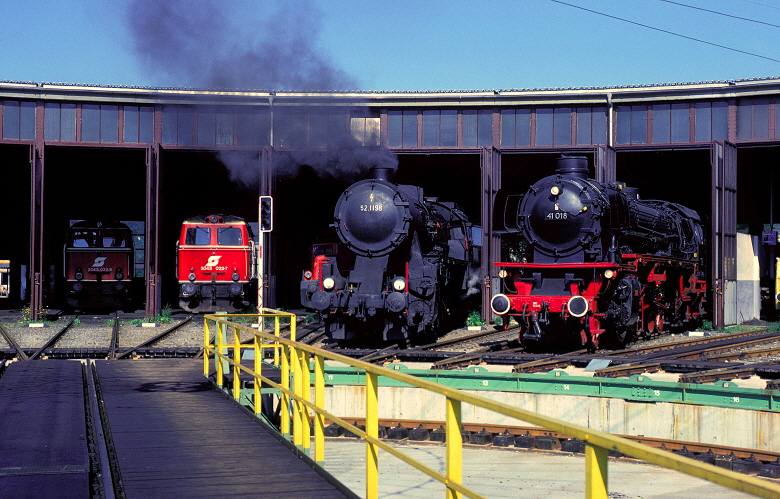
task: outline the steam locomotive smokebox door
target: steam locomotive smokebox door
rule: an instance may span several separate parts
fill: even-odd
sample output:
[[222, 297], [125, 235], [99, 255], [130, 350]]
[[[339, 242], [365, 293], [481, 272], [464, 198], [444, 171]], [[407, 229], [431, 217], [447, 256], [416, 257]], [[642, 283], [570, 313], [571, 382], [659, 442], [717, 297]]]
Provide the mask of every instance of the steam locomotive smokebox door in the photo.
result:
[[365, 256], [377, 256], [387, 254], [405, 239], [410, 219], [409, 212], [409, 205], [392, 184], [371, 179], [359, 182], [342, 194], [335, 208], [336, 229], [340, 239], [356, 253]]

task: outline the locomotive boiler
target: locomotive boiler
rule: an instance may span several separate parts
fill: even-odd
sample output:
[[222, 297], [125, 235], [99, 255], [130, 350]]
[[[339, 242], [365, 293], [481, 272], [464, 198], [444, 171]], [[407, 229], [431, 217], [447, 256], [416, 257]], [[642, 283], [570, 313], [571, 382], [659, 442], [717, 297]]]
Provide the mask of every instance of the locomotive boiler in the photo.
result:
[[524, 255], [513, 262], [496, 262], [504, 290], [491, 298], [491, 310], [502, 318], [506, 328], [513, 318], [520, 326], [520, 342], [564, 341], [572, 337], [592, 349], [600, 346], [621, 346], [638, 336], [664, 332], [674, 328], [695, 328], [703, 318], [706, 287], [704, 257], [704, 236], [699, 215], [693, 210], [673, 202], [639, 199], [638, 190], [620, 182], [603, 183], [588, 177], [587, 158], [565, 156], [559, 159], [555, 174], [539, 180], [522, 196], [508, 196], [497, 206], [494, 220], [503, 220], [503, 233], [517, 232], [525, 243]]
[[250, 305], [256, 291], [256, 248], [251, 227], [241, 218], [234, 215], [212, 215], [191, 217], [183, 221], [177, 248], [176, 272], [178, 277], [180, 306], [186, 311], [194, 313], [224, 311], [232, 313], [243, 310]]
[[129, 308], [133, 301], [133, 287], [132, 276], [134, 265], [134, 253], [131, 230], [125, 223], [109, 220], [92, 220], [73, 223], [67, 232], [64, 250], [64, 275], [66, 282], [66, 300], [68, 305], [76, 309], [109, 308]]
[[313, 268], [304, 272], [300, 290], [302, 305], [317, 312], [325, 324], [328, 336], [337, 340], [359, 338], [374, 342], [419, 338], [436, 332], [454, 323], [465, 321], [472, 295], [476, 295], [477, 287], [469, 288], [469, 282], [478, 267], [480, 249], [472, 243], [472, 225], [462, 210], [454, 203], [425, 197], [421, 186], [393, 184], [390, 169], [374, 168], [374, 177], [356, 182], [343, 192], [335, 206], [333, 227], [340, 241], [335, 257], [322, 254], [314, 257]]

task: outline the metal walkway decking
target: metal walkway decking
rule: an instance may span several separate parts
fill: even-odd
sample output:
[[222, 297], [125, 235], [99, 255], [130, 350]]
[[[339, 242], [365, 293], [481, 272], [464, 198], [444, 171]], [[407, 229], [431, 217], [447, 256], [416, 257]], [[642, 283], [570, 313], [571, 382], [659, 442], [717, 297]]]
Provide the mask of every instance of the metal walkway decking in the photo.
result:
[[90, 485], [90, 464], [86, 431], [83, 365], [76, 361], [33, 361], [11, 363], [0, 380], [0, 498], [38, 498], [55, 497], [64, 499], [89, 497]]
[[[116, 462], [113, 479], [121, 482], [121, 497], [136, 498], [291, 497], [344, 498], [346, 493], [319, 473], [255, 419], [218, 392], [202, 374], [202, 362], [193, 360], [149, 360], [96, 361], [95, 368], [108, 424], [103, 423], [110, 443], [108, 447]], [[85, 384], [80, 361], [44, 361], [12, 363], [0, 381], [0, 418], [0, 497], [90, 497], [89, 457], [85, 427]], [[54, 484], [48, 489], [41, 488], [49, 482]]]

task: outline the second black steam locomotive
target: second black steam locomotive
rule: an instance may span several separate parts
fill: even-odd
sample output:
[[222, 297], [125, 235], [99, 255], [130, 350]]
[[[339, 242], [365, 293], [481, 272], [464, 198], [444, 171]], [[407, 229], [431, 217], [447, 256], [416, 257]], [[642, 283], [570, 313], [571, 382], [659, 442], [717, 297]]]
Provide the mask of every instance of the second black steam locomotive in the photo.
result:
[[604, 344], [619, 346], [639, 335], [666, 331], [675, 327], [695, 327], [701, 323], [706, 290], [705, 241], [700, 218], [694, 210], [667, 201], [640, 200], [636, 189], [619, 182], [602, 183], [588, 177], [587, 158], [565, 156], [559, 159], [555, 174], [539, 180], [523, 195], [508, 196], [496, 204], [494, 223], [508, 233], [519, 233], [525, 245], [516, 261], [495, 263], [503, 280], [503, 292], [492, 297], [491, 306], [494, 313], [502, 317], [506, 327], [512, 318], [520, 325], [520, 342], [563, 341], [572, 335], [592, 349]]
[[335, 207], [333, 224], [340, 242], [335, 256], [318, 255], [314, 260], [314, 268], [304, 273], [300, 291], [303, 306], [317, 310], [324, 322], [328, 336], [336, 340], [362, 338], [375, 342], [418, 338], [457, 322], [464, 323], [468, 311], [469, 295], [476, 295], [478, 288], [473, 286], [480, 256], [472, 240], [472, 225], [462, 210], [453, 203], [424, 197], [422, 187], [394, 184], [391, 179], [392, 169], [374, 168], [374, 177], [354, 183], [342, 193]]

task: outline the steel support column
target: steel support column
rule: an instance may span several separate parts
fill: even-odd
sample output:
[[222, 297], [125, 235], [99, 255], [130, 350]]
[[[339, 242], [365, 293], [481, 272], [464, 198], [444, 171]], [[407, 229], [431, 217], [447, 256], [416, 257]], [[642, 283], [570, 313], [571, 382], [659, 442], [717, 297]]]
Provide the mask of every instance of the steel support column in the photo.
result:
[[[258, 305], [268, 308], [275, 308], [276, 304], [275, 296], [276, 286], [274, 267], [272, 259], [272, 233], [258, 232]], [[273, 147], [265, 147], [261, 150], [260, 157], [260, 181], [259, 183], [260, 195], [272, 195], [273, 189]]]
[[498, 280], [495, 268], [491, 263], [500, 260], [501, 241], [499, 235], [494, 234], [492, 224], [493, 202], [495, 194], [501, 186], [501, 154], [499, 150], [492, 148], [483, 148], [481, 155], [482, 195], [481, 223], [482, 229], [481, 271], [483, 278], [482, 301], [482, 320], [490, 322], [491, 316], [490, 302], [492, 297], [494, 283]]
[[152, 317], [159, 315], [161, 308], [161, 294], [160, 277], [158, 272], [159, 252], [160, 196], [160, 146], [158, 142], [146, 149], [146, 170], [147, 174], [146, 185], [145, 245], [144, 259], [146, 310], [146, 317]]
[[594, 155], [595, 159], [594, 163], [595, 179], [600, 182], [608, 183], [616, 180], [616, 150], [606, 145], [598, 145], [595, 150]]
[[43, 250], [44, 223], [44, 150], [42, 140], [37, 140], [30, 148], [31, 183], [30, 232], [30, 306], [30, 319], [38, 320], [40, 312], [43, 308], [44, 269]]

